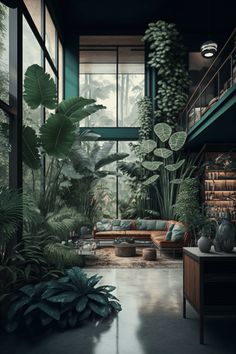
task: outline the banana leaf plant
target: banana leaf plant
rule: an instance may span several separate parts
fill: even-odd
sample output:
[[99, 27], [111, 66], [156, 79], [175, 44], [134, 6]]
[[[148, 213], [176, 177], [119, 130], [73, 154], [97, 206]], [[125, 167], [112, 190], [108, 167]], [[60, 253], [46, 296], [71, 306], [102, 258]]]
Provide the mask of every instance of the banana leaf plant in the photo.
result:
[[[32, 127], [26, 126], [23, 127], [23, 162], [33, 171], [40, 169], [43, 163], [43, 158], [45, 157], [47, 166], [45, 180], [45, 188], [40, 195], [39, 206], [42, 211], [42, 214], [46, 217], [48, 213], [54, 212], [56, 205], [59, 192], [60, 183], [63, 181], [61, 172], [64, 165], [68, 160], [69, 156], [79, 141], [89, 139], [95, 139], [99, 136], [88, 131], [81, 133], [79, 127], [79, 122], [86, 117], [106, 107], [95, 104], [95, 100], [81, 97], [72, 97], [57, 104], [57, 92], [55, 83], [48, 73], [44, 72], [43, 68], [36, 64], [33, 64], [26, 70], [24, 82], [24, 98], [29, 108], [33, 110], [41, 106], [53, 111], [39, 129], [39, 135]], [[33, 178], [35, 173], [32, 173]]]
[[173, 206], [175, 204], [181, 183], [188, 177], [190, 177], [196, 169], [196, 162], [198, 159], [199, 155], [186, 157], [182, 151], [188, 134], [184, 131], [173, 132], [172, 126], [166, 123], [157, 123], [154, 127], [155, 140], [143, 140], [140, 146], [140, 151], [146, 158], [146, 160], [142, 162], [142, 166], [149, 172], [148, 178], [143, 183], [144, 187], [150, 186], [156, 193], [156, 197], [158, 204], [158, 210], [162, 218], [170, 219], [175, 217], [175, 213]]

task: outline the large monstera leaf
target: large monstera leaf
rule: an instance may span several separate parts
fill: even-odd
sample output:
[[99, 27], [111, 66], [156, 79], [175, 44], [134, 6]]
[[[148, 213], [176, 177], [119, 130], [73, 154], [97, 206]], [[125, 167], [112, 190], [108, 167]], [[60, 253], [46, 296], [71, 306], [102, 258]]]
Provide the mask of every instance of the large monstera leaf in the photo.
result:
[[148, 186], [156, 182], [159, 177], [159, 175], [154, 175], [148, 178], [148, 179], [143, 182], [144, 187], [145, 186]]
[[163, 162], [157, 161], [144, 161], [142, 164], [143, 167], [148, 170], [153, 171], [157, 170], [162, 164], [163, 166]]
[[140, 152], [144, 154], [147, 154], [151, 152], [156, 148], [157, 144], [155, 141], [150, 139], [151, 140], [143, 140], [140, 146]]
[[163, 142], [167, 141], [170, 137], [171, 136], [172, 130], [171, 126], [166, 123], [159, 123], [154, 126], [154, 131], [158, 138]]
[[165, 148], [158, 148], [154, 150], [154, 155], [158, 157], [160, 157], [166, 159], [173, 155], [173, 151], [170, 150]]
[[37, 136], [33, 128], [27, 126], [26, 128], [24, 125], [22, 134], [23, 138], [22, 140], [23, 144], [22, 148], [23, 152], [23, 162], [30, 168], [34, 170], [36, 170], [40, 168], [40, 157], [38, 147], [38, 140]]
[[56, 86], [53, 80], [49, 74], [45, 73], [43, 68], [36, 64], [33, 64], [26, 70], [24, 82], [24, 98], [26, 102], [31, 109], [35, 109], [41, 105], [47, 108], [52, 109], [56, 108], [57, 101], [57, 97]]
[[185, 161], [185, 159], [183, 159], [174, 164], [166, 165], [165, 167], [168, 171], [173, 172], [180, 168], [184, 163]]
[[187, 137], [187, 133], [184, 131], [180, 131], [175, 133], [170, 137], [169, 141], [169, 145], [170, 147], [173, 151], [177, 151], [181, 149], [184, 145]]
[[88, 99], [81, 97], [74, 97], [69, 99], [68, 99], [61, 102], [58, 107], [58, 112], [61, 113], [72, 120], [74, 122], [79, 122], [86, 117], [96, 112], [101, 109], [105, 109], [106, 107], [102, 105], [96, 105], [93, 103], [97, 102], [93, 99]]
[[68, 155], [70, 151], [75, 138], [74, 130], [74, 126], [70, 119], [65, 116], [61, 114], [57, 113], [58, 114], [52, 114], [48, 119], [46, 123], [40, 129], [42, 145], [45, 150], [47, 154], [58, 158], [62, 158]]

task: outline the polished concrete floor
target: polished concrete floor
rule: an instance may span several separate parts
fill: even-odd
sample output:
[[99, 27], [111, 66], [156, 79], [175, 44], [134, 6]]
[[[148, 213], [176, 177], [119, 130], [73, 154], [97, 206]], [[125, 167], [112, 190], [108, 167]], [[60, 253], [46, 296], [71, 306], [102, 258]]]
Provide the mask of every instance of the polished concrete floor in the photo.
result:
[[[123, 309], [115, 319], [98, 324], [94, 323], [84, 327], [34, 338], [17, 337], [10, 335], [0, 335], [0, 354], [7, 354], [137, 354], [230, 354], [236, 353], [236, 320], [211, 319], [207, 320], [205, 334], [206, 344], [200, 346], [198, 334], [199, 325], [197, 314], [187, 305], [187, 319], [182, 319], [182, 269], [101, 269], [96, 272], [104, 276], [103, 283], [117, 286], [116, 294], [120, 299]], [[95, 270], [89, 269], [87, 273], [94, 274]]]

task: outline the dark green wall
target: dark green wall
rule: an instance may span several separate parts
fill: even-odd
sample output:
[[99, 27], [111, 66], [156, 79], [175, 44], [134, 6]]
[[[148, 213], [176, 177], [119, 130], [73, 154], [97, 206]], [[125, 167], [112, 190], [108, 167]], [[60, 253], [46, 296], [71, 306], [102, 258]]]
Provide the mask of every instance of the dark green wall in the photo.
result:
[[65, 52], [65, 73], [65, 99], [79, 95], [79, 39], [77, 35], [71, 35], [67, 37], [64, 48]]

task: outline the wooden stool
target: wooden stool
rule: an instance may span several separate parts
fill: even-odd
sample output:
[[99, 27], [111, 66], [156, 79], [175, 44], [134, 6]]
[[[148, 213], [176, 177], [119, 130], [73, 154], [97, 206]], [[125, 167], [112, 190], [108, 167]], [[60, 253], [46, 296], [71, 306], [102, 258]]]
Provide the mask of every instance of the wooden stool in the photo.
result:
[[144, 248], [142, 253], [144, 261], [145, 260], [152, 261], [156, 260], [156, 249], [154, 248]]

